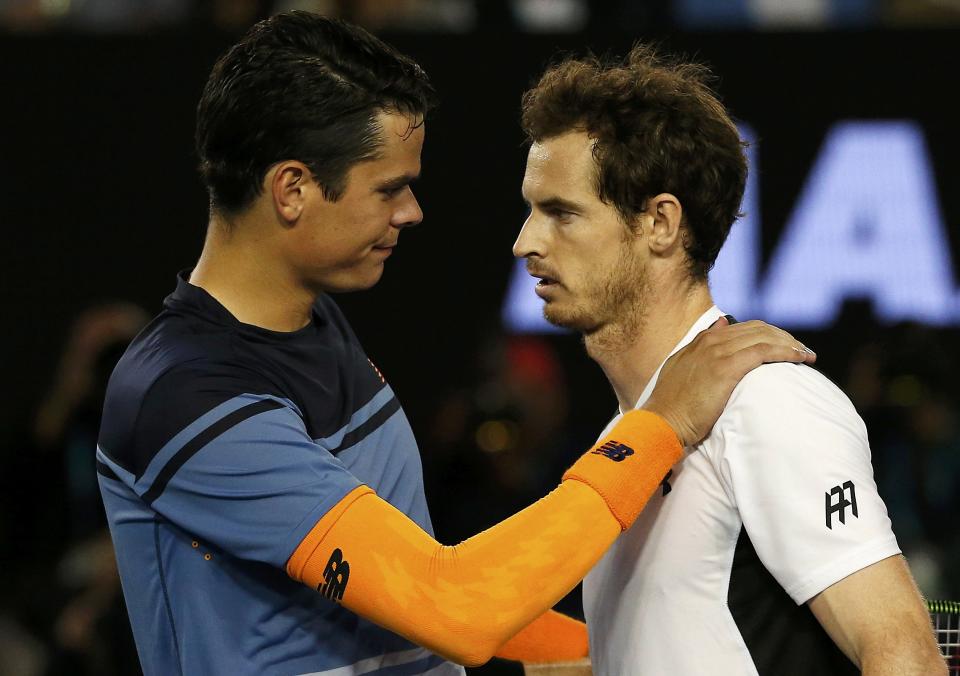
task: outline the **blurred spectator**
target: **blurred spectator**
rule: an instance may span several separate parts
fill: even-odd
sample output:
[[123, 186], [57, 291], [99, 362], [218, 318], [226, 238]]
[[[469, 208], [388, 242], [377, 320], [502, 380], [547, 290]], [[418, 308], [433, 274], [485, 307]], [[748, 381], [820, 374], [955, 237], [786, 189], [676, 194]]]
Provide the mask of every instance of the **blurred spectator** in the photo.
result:
[[583, 0], [512, 0], [511, 4], [516, 24], [520, 29], [532, 32], [554, 33], [577, 32], [582, 30], [587, 26], [590, 16], [588, 3]]
[[22, 30], [39, 30], [63, 27], [76, 30], [95, 32], [137, 32], [147, 29], [181, 24], [191, 18], [195, 0], [0, 0], [0, 19], [9, 27]]
[[960, 0], [886, 0], [884, 16], [886, 23], [897, 26], [932, 27], [957, 26], [960, 22]]
[[15, 676], [40, 676], [46, 667], [47, 661], [46, 651], [41, 643], [27, 632], [16, 622], [4, 613], [0, 611], [0, 674]]
[[433, 424], [421, 443], [426, 483], [436, 529], [442, 541], [454, 543], [475, 534], [543, 497], [559, 480], [563, 470], [577, 455], [567, 424], [569, 402], [564, 372], [548, 340], [536, 337], [514, 337], [491, 339], [480, 358], [481, 372], [471, 386], [445, 395], [437, 405]]
[[339, 16], [359, 24], [374, 32], [388, 30], [462, 32], [471, 31], [476, 25], [476, 7], [473, 0], [397, 0], [393, 2], [383, 2], [379, 0], [342, 0], [336, 3]]
[[21, 540], [18, 554], [23, 556], [20, 584], [12, 591], [11, 615], [19, 621], [0, 622], [0, 631], [8, 637], [16, 632], [31, 633], [46, 646], [39, 657], [16, 673], [36, 673], [51, 676], [120, 676], [139, 672], [96, 477], [95, 454], [103, 399], [109, 375], [126, 346], [149, 319], [144, 309], [125, 303], [109, 303], [92, 308], [78, 318], [69, 333], [53, 384], [37, 411], [32, 432], [33, 441], [29, 461], [34, 470], [21, 476], [44, 477], [42, 482], [22, 487], [16, 508], [30, 524], [22, 527], [31, 537]]
[[149, 320], [146, 312], [137, 306], [121, 303], [112, 303], [95, 307], [82, 314], [75, 322], [60, 360], [54, 384], [43, 400], [36, 415], [33, 432], [36, 446], [40, 452], [55, 456], [57, 462], [62, 464], [68, 512], [66, 539], [75, 542], [83, 540], [102, 528], [105, 522], [95, 471], [94, 457], [104, 394], [110, 373], [129, 342]]
[[846, 388], [865, 421], [869, 430], [878, 487], [887, 504], [899, 542], [912, 567], [920, 588], [930, 597], [960, 597], [960, 530], [956, 526], [956, 518], [960, 511], [960, 427], [957, 376], [959, 364], [943, 332], [916, 325], [903, 325], [883, 333], [884, 337], [871, 340], [854, 350], [848, 366]]
[[544, 33], [576, 33], [587, 29], [629, 31], [653, 28], [661, 31], [675, 25], [692, 30], [821, 30], [882, 25], [935, 27], [960, 24], [960, 0], [745, 0], [505, 0], [0, 0], [0, 25], [23, 31], [62, 29], [99, 33], [140, 33], [176, 27], [209, 26], [231, 32], [242, 32], [258, 20], [282, 11], [301, 10], [344, 18], [374, 31], [423, 31], [461, 33], [479, 28]]
[[271, 3], [267, 0], [199, 0], [198, 4], [199, 10], [198, 20], [207, 22], [218, 29], [234, 33], [242, 33], [257, 21], [267, 17], [270, 13]]
[[138, 33], [178, 26], [205, 24], [227, 31], [242, 32], [256, 21], [274, 13], [299, 9], [345, 18], [373, 30], [422, 30], [459, 32], [471, 30], [475, 26], [476, 6], [474, 0], [151, 0], [0, 0], [0, 22], [13, 29], [33, 31], [60, 28], [88, 32], [119, 33]]

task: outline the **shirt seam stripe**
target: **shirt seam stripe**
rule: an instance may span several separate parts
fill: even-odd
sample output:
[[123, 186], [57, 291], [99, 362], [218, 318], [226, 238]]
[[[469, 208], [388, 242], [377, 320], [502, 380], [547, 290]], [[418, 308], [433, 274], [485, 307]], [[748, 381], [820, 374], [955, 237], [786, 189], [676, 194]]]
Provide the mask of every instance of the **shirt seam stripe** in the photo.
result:
[[180, 652], [179, 643], [166, 581], [163, 563], [160, 548], [160, 541], [159, 537], [160, 525], [159, 520], [154, 519], [154, 539], [159, 578], [165, 606], [173, 638], [174, 649], [176, 654], [177, 663], [180, 674], [183, 676], [182, 658]]

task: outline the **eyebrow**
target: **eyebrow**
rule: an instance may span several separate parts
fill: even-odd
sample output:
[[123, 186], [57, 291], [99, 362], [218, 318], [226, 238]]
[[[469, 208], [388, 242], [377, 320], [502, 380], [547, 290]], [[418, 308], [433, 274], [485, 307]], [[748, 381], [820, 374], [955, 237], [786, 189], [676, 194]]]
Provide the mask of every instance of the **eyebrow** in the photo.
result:
[[[535, 206], [542, 211], [565, 211], [581, 213], [585, 210], [584, 206], [578, 203], [557, 196], [554, 196], [541, 200], [536, 201]], [[532, 206], [530, 201], [524, 196], [523, 201], [528, 207]]]
[[389, 179], [375, 186], [377, 191], [387, 191], [400, 189], [416, 181], [420, 178], [421, 174], [406, 174]]

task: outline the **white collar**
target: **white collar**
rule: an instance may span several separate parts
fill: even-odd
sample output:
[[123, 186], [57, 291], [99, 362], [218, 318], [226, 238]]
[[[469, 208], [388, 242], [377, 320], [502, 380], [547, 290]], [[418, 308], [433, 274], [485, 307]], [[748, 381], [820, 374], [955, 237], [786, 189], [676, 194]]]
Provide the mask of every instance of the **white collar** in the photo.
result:
[[700, 316], [658, 367], [641, 394], [634, 408], [639, 408], [645, 403], [652, 393], [664, 364], [668, 358], [691, 342], [699, 333], [708, 328], [719, 318], [725, 316], [724, 312], [714, 305]]

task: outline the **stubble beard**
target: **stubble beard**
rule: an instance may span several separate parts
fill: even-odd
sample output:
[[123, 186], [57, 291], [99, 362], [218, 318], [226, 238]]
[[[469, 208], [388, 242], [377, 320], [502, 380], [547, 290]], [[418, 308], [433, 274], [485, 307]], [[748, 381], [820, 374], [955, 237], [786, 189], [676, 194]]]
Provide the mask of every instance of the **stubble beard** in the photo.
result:
[[549, 323], [580, 332], [589, 352], [613, 350], [633, 340], [646, 321], [645, 299], [649, 297], [649, 286], [646, 268], [628, 248], [624, 246], [617, 262], [603, 279], [597, 281], [586, 291], [585, 298], [567, 307], [549, 303], [544, 305], [544, 317]]

